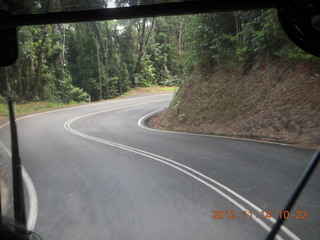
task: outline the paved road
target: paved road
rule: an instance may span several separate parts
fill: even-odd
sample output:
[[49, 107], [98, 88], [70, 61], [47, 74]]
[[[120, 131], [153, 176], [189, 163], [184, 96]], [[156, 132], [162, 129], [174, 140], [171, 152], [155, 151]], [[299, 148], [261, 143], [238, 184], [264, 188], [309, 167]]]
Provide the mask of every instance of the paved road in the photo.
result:
[[[140, 119], [151, 112], [167, 107], [171, 100], [173, 94], [153, 94], [110, 101], [42, 114], [19, 120], [18, 125], [22, 158], [26, 171], [32, 180], [36, 193], [32, 193], [32, 183], [26, 187], [31, 197], [28, 201], [31, 209], [29, 226], [33, 227], [43, 235], [44, 239], [56, 240], [77, 239], [118, 239], [148, 240], [153, 239], [165, 240], [224, 239], [264, 239], [273, 219], [263, 218], [260, 211], [270, 211], [272, 216], [276, 218], [297, 181], [313, 152], [282, 146], [262, 143], [193, 135], [153, 131], [137, 124]], [[320, 173], [319, 168], [312, 178], [287, 222], [281, 232], [279, 239], [302, 239], [315, 240], [320, 238], [320, 198], [319, 187]], [[10, 147], [7, 127], [2, 127], [0, 138], [3, 146]], [[297, 211], [301, 211], [300, 218], [307, 212], [307, 219], [291, 219], [299, 216]], [[216, 215], [212, 211], [223, 211], [218, 219], [212, 219]], [[8, 160], [4, 148], [0, 146], [0, 153]]]

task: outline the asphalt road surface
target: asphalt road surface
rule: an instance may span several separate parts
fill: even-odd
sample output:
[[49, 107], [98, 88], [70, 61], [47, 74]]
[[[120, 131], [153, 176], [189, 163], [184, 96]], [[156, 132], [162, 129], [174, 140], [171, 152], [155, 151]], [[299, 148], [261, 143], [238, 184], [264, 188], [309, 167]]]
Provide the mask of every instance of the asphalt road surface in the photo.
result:
[[[133, 240], [196, 240], [218, 239], [231, 240], [264, 239], [292, 191], [299, 177], [314, 152], [290, 147], [251, 141], [157, 131], [146, 128], [143, 123], [146, 115], [168, 107], [172, 97], [171, 93], [137, 96], [44, 113], [18, 120], [18, 125], [21, 156], [25, 169], [24, 175], [28, 208], [28, 226], [40, 233], [45, 240], [98, 240], [102, 239]], [[288, 218], [277, 239], [301, 239], [316, 240], [320, 239], [320, 197], [319, 188], [320, 172], [318, 167], [290, 215], [281, 215]], [[9, 162], [8, 152], [6, 149], [10, 149], [8, 125], [0, 129], [0, 153], [3, 157], [3, 161]], [[261, 211], [270, 212], [268, 216]]]

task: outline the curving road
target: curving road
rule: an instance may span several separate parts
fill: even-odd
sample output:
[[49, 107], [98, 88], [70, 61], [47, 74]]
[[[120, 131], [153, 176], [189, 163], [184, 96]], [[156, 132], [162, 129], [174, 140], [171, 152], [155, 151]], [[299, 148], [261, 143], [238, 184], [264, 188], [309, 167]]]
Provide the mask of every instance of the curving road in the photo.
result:
[[[78, 239], [118, 239], [146, 240], [155, 239], [163, 240], [250, 239], [264, 239], [274, 220], [285, 203], [313, 152], [279, 145], [232, 139], [157, 131], [146, 128], [143, 123], [147, 115], [168, 106], [172, 98], [172, 94], [153, 94], [103, 102], [29, 116], [19, 120], [18, 125], [22, 160], [26, 170], [25, 177], [29, 210], [29, 227], [34, 228], [46, 239], [55, 240]], [[277, 239], [302, 239], [315, 240], [320, 238], [320, 198], [319, 187], [320, 173], [318, 168], [280, 233]], [[10, 146], [7, 125], [0, 128], [0, 152], [6, 162], [10, 161], [7, 150]], [[262, 210], [271, 212], [272, 218], [262, 218]], [[219, 215], [212, 211], [220, 211]]]

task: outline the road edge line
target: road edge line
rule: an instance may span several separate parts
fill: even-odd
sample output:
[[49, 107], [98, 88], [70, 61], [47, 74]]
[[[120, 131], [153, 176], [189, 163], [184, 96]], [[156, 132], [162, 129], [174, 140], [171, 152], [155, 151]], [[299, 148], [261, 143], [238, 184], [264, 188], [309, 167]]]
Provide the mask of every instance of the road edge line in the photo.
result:
[[[35, 187], [30, 176], [22, 164], [22, 175], [27, 191], [29, 202], [29, 212], [27, 222], [27, 229], [32, 231], [36, 228], [35, 227], [37, 221], [38, 211], [38, 200], [37, 193], [35, 189]], [[4, 150], [9, 157], [12, 157], [11, 153], [7, 147], [0, 141], [0, 145]]]
[[166, 130], [155, 129], [147, 126], [145, 123], [146, 121], [156, 114], [163, 111], [163, 109], [159, 110], [157, 110], [147, 114], [140, 118], [138, 122], [138, 126], [144, 129], [151, 131], [160, 132], [168, 134], [168, 133], [173, 134], [187, 135], [194, 136], [207, 137], [225, 139], [236, 140], [240, 141], [253, 142], [269, 144], [283, 146], [290, 147], [294, 147], [289, 144], [276, 142], [259, 140], [252, 139], [246, 138], [231, 137], [225, 136], [214, 135], [204, 134], [190, 133], [184, 132], [178, 132], [174, 131]]

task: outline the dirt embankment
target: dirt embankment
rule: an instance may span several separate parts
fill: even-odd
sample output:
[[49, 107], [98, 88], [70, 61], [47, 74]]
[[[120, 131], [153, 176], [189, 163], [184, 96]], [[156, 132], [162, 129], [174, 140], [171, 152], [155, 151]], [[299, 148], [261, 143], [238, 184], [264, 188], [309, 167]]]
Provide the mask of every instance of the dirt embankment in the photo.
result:
[[211, 74], [205, 74], [201, 70], [192, 75], [179, 90], [169, 109], [150, 119], [149, 125], [156, 128], [179, 131], [250, 138], [272, 141], [289, 143], [295, 146], [307, 148], [317, 148], [320, 143], [320, 61], [302, 62], [283, 61], [275, 63], [268, 63], [262, 60], [256, 70], [251, 70], [244, 74], [239, 71], [216, 71]]

